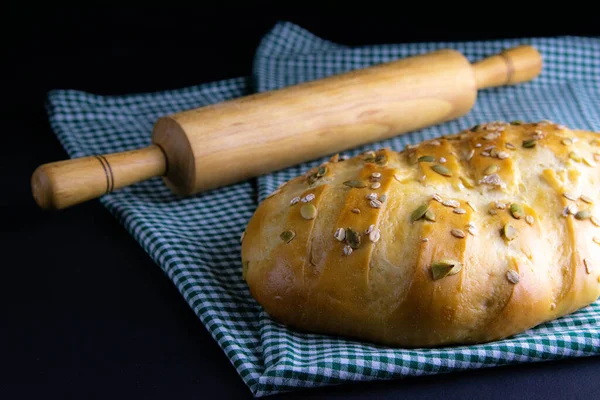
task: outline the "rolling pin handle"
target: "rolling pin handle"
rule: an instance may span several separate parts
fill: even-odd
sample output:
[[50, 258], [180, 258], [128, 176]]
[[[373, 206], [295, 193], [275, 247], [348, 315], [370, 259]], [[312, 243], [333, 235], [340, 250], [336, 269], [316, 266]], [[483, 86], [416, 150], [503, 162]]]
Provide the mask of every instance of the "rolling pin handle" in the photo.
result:
[[477, 88], [481, 89], [500, 86], [512, 85], [532, 80], [539, 75], [542, 69], [542, 56], [534, 47], [527, 45], [523, 45], [508, 49], [500, 53], [474, 63], [473, 66]]
[[96, 155], [40, 165], [32, 174], [31, 181], [32, 196], [40, 208], [48, 210], [59, 210], [96, 198], [123, 187], [157, 176], [165, 175], [167, 168], [167, 160], [164, 151], [158, 145], [154, 144], [145, 148], [119, 153], [103, 155]]

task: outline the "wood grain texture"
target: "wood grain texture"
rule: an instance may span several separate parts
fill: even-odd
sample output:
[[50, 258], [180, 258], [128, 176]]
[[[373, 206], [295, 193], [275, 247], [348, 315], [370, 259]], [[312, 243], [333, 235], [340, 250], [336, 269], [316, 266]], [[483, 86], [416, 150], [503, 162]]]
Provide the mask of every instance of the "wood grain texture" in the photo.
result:
[[166, 171], [166, 161], [163, 151], [156, 144], [151, 146], [126, 152], [103, 155], [97, 155], [41, 165], [34, 172], [31, 179], [32, 194], [38, 206], [44, 209], [62, 209], [100, 196], [126, 186], [157, 176], [163, 175]]
[[[459, 52], [443, 50], [347, 73], [270, 92], [258, 94], [166, 117], [157, 124], [153, 140], [165, 148], [170, 157], [186, 160], [181, 171], [172, 169], [174, 186], [184, 186], [182, 192], [187, 194], [208, 190], [258, 176], [312, 159], [452, 119], [465, 114], [472, 108], [476, 98], [476, 89], [471, 66]], [[193, 170], [189, 172], [190, 156], [185, 150], [192, 150]], [[186, 138], [191, 146], [179, 146]], [[183, 173], [188, 179], [180, 180]], [[218, 169], [219, 173], [210, 173]]]
[[[131, 184], [150, 177], [165, 174], [164, 183], [179, 195], [186, 196], [232, 184], [321, 157], [451, 120], [467, 114], [476, 102], [478, 88], [517, 83], [532, 79], [541, 71], [541, 57], [536, 50], [527, 46], [521, 46], [477, 63], [475, 67], [459, 52], [446, 49], [380, 64], [264, 93], [260, 93], [170, 115], [158, 119], [153, 127], [152, 142], [164, 150], [169, 165], [168, 172], [163, 168], [164, 160], [157, 146], [151, 151], [132, 152], [105, 157], [119, 161], [127, 169], [114, 176], [115, 183], [106, 182], [102, 158], [91, 158], [45, 165], [33, 175], [34, 195], [41, 208], [63, 208], [105, 194], [103, 179], [109, 189]], [[129, 164], [123, 157], [135, 157]], [[76, 168], [82, 168], [81, 174], [76, 172]]]
[[543, 61], [538, 51], [530, 46], [520, 46], [504, 51], [497, 55], [492, 56], [475, 63], [473, 66], [478, 89], [523, 83], [536, 77], [541, 72], [543, 65]]

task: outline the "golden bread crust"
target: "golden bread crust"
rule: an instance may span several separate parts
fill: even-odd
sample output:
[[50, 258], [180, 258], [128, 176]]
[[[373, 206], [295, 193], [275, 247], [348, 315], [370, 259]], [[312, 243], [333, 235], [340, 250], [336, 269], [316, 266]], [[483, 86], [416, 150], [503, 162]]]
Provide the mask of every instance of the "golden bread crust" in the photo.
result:
[[284, 184], [261, 203], [248, 224], [242, 243], [243, 275], [255, 300], [275, 319], [291, 327], [305, 331], [344, 336], [390, 346], [415, 347], [479, 343], [498, 340], [575, 311], [594, 302], [600, 294], [600, 229], [596, 205], [600, 200], [600, 139], [596, 133], [576, 130], [544, 121], [537, 123], [487, 123], [458, 133], [408, 147], [400, 152], [382, 149], [342, 161], [336, 155], [328, 162]]

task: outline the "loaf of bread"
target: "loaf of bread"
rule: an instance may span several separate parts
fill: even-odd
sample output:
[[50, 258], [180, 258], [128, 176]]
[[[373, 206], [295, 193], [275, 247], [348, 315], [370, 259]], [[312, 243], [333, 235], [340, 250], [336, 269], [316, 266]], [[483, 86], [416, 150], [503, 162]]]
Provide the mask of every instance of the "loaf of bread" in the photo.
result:
[[572, 129], [546, 121], [527, 123], [488, 122], [461, 132], [420, 143], [397, 152], [386, 149], [366, 152], [345, 160], [336, 155], [327, 162], [285, 183], [258, 206], [242, 237], [242, 273], [253, 297], [272, 318], [296, 330], [339, 336], [394, 347], [428, 347], [489, 342], [505, 338], [590, 305], [600, 296], [600, 213], [595, 205], [600, 201], [600, 134]]

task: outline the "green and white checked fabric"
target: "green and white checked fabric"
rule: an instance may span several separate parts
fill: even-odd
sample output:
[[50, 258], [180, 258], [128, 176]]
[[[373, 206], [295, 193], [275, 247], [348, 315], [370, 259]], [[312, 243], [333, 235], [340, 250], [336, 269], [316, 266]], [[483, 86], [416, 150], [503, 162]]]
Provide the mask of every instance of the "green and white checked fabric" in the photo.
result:
[[[393, 379], [405, 376], [443, 373], [454, 371], [600, 354], [600, 301], [572, 315], [542, 325], [509, 339], [484, 345], [410, 350], [387, 348], [336, 337], [294, 332], [270, 319], [250, 296], [241, 274], [239, 237], [259, 202], [280, 184], [325, 159], [296, 166], [263, 177], [184, 199], [177, 198], [156, 178], [104, 196], [100, 200], [134, 237], [172, 281], [227, 355], [253, 394], [258, 397], [285, 391], [355, 381]], [[253, 75], [179, 90], [124, 96], [101, 96], [70, 90], [51, 91], [48, 98], [48, 111], [51, 125], [69, 155], [75, 157], [133, 149], [150, 144], [150, 134], [153, 123], [160, 116], [249, 94], [252, 87], [264, 91], [378, 63], [446, 47], [457, 49], [473, 61], [514, 45], [528, 43], [537, 47], [544, 57], [544, 69], [541, 76], [531, 83], [481, 91], [476, 105], [468, 115], [457, 120], [372, 145], [354, 149], [346, 154], [354, 155], [371, 147], [387, 146], [400, 150], [407, 144], [454, 132], [483, 121], [522, 119], [532, 121], [547, 119], [577, 128], [600, 131], [600, 39], [569, 37], [458, 43], [435, 43], [387, 45], [350, 48], [323, 40], [290, 23], [279, 23], [264, 38], [256, 52]]]

